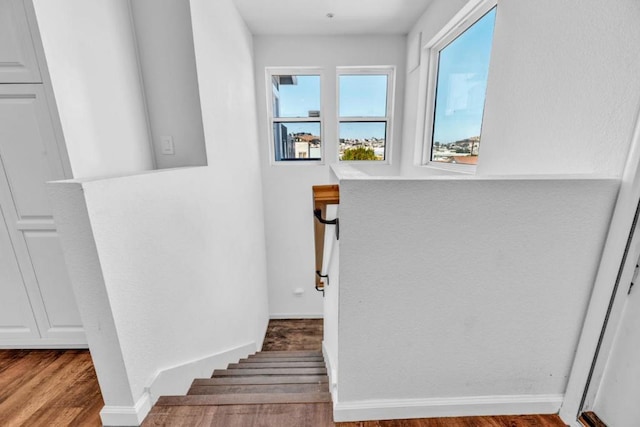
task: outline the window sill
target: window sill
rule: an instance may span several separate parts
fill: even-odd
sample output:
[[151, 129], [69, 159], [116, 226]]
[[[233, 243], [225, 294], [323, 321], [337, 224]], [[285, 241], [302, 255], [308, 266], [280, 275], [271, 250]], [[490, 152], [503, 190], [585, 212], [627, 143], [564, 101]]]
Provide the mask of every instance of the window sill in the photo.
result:
[[426, 168], [445, 171], [458, 173], [472, 175], [476, 175], [477, 165], [454, 164], [446, 163], [435, 162], [431, 161], [421, 166]]

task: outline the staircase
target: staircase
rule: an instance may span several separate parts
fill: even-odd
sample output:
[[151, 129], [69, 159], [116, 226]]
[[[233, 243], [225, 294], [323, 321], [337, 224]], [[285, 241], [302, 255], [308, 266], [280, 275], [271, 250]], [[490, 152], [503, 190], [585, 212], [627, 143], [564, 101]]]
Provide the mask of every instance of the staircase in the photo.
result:
[[331, 398], [324, 360], [321, 351], [262, 351], [229, 365], [227, 369], [214, 371], [211, 378], [194, 380], [186, 396], [161, 396], [145, 420], [143, 426], [160, 425], [172, 425], [173, 418], [180, 419], [181, 423], [185, 423], [185, 417], [190, 418], [194, 425], [227, 426], [290, 426], [333, 426]]

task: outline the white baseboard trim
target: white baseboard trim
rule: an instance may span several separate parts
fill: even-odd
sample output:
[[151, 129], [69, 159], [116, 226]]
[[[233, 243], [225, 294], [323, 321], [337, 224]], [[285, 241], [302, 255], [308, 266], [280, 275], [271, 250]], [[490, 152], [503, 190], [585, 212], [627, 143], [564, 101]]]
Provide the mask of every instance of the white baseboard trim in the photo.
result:
[[153, 406], [149, 394], [145, 392], [138, 400], [134, 406], [104, 406], [100, 412], [100, 416], [102, 421], [103, 426], [139, 426], [142, 422]]
[[214, 369], [225, 369], [229, 363], [237, 363], [239, 359], [244, 358], [248, 355], [256, 352], [256, 343], [252, 342], [246, 344], [179, 365], [161, 370], [157, 374], [147, 389], [154, 404], [161, 395], [181, 395], [186, 394], [194, 378], [210, 377]]
[[283, 319], [321, 319], [325, 316], [321, 313], [319, 314], [299, 313], [277, 313], [273, 314], [270, 314], [270, 319], [278, 320]]
[[329, 379], [329, 387], [333, 402], [337, 402], [338, 398], [337, 391], [338, 393], [337, 382], [337, 366], [331, 357], [331, 354], [327, 348], [324, 341], [322, 343], [322, 350]]
[[139, 426], [160, 396], [165, 395], [185, 395], [192, 382], [196, 378], [210, 377], [213, 370], [226, 368], [229, 363], [237, 363], [239, 359], [243, 358], [256, 351], [256, 343], [252, 342], [178, 365], [160, 370], [154, 377], [149, 386], [144, 389], [144, 393], [133, 407], [125, 406], [105, 406], [100, 413], [103, 426]]
[[504, 396], [489, 396], [446, 398], [372, 400], [351, 402], [338, 402], [334, 404], [334, 421], [339, 422], [374, 420], [418, 418], [464, 416], [539, 414], [554, 414], [558, 412], [563, 400], [564, 395], [506, 395]]

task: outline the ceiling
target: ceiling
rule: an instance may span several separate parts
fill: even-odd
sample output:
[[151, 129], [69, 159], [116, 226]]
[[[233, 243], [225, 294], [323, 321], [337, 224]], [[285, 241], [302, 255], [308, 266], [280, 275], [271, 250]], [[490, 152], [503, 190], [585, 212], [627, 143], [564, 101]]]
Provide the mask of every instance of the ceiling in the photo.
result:
[[[234, 0], [241, 15], [254, 35], [324, 35], [387, 34], [406, 34], [428, 6], [432, 0]], [[327, 13], [332, 13], [334, 18], [328, 18]]]

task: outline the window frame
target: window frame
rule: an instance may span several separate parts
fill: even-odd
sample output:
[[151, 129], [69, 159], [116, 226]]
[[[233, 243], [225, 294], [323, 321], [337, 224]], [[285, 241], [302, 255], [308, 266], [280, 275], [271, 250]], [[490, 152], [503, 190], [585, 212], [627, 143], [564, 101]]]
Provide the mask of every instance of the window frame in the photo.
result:
[[[336, 66], [336, 73], [336, 162], [345, 164], [356, 163], [383, 164], [390, 164], [391, 160], [393, 132], [393, 121], [395, 101], [395, 80], [396, 66]], [[358, 116], [354, 117], [348, 116], [340, 117], [340, 75], [387, 75], [387, 83], [386, 116], [382, 117], [378, 117]], [[385, 155], [383, 160], [340, 160], [340, 124], [344, 122], [350, 122], [354, 123], [363, 122], [386, 122], [385, 148]]]
[[[325, 75], [324, 68], [318, 67], [265, 67], [265, 91], [267, 119], [267, 132], [269, 143], [270, 164], [275, 166], [288, 165], [324, 165], [326, 153], [325, 149], [326, 143], [325, 138], [326, 134], [325, 129], [325, 105], [323, 91], [325, 80]], [[272, 77], [279, 75], [310, 76], [319, 76], [320, 80], [320, 89], [319, 93], [320, 103], [320, 117], [274, 117], [273, 104], [273, 96]], [[319, 160], [293, 159], [277, 159], [273, 128], [275, 123], [284, 123], [286, 122], [291, 123], [295, 122], [304, 123], [319, 123], [320, 128], [321, 146], [321, 155]]]
[[422, 63], [420, 67], [420, 75], [419, 94], [424, 94], [420, 98], [418, 108], [418, 123], [422, 122], [422, 126], [417, 126], [416, 146], [414, 163], [418, 166], [424, 166], [432, 168], [453, 171], [470, 174], [475, 174], [478, 165], [455, 164], [439, 162], [431, 160], [436, 103], [436, 93], [440, 51], [445, 48], [473, 25], [486, 14], [498, 5], [498, 0], [472, 0], [466, 5], [428, 42], [421, 48]]

